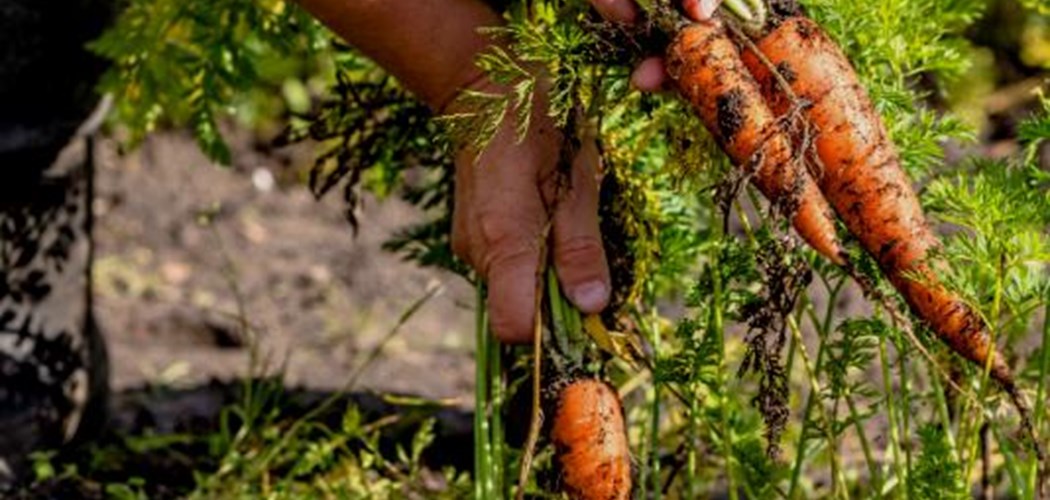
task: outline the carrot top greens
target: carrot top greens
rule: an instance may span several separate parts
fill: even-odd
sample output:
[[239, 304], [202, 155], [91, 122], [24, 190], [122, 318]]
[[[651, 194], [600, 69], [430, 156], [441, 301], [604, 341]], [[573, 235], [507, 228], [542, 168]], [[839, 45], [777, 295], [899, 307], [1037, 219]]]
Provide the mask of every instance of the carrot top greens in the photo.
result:
[[[638, 363], [589, 347], [579, 369], [602, 376], [622, 392], [639, 497], [822, 497], [883, 496], [921, 498], [966, 497], [975, 485], [1017, 498], [1036, 498], [1039, 468], [1004, 397], [990, 387], [982, 368], [959, 362], [929, 331], [886, 308], [906, 309], [874, 258], [848, 239], [850, 274], [795, 241], [789, 222], [767, 216], [769, 209], [678, 95], [638, 93], [629, 86], [630, 67], [646, 55], [663, 54], [683, 20], [664, 0], [645, 2], [653, 16], [633, 27], [604, 23], [584, 0], [517, 0], [501, 2], [506, 23], [490, 33], [500, 44], [477, 61], [482, 69], [514, 90], [507, 94], [465, 94], [473, 110], [438, 121], [383, 71], [282, 0], [131, 0], [114, 29], [92, 47], [115, 64], [101, 87], [117, 99], [112, 122], [136, 141], [161, 125], [190, 125], [204, 152], [223, 163], [231, 159], [220, 130], [227, 117], [254, 124], [279, 124], [289, 141], [313, 139], [321, 151], [308, 178], [317, 195], [340, 188], [352, 219], [363, 192], [400, 196], [423, 209], [425, 220], [400, 232], [388, 247], [415, 261], [472, 277], [449, 249], [453, 142], [483, 147], [502, 117], [548, 112], [565, 130], [596, 130], [603, 160], [602, 228], [613, 274], [615, 307], [603, 314], [603, 327], [638, 346]], [[1031, 0], [808, 0], [799, 3], [848, 57], [899, 155], [902, 166], [943, 243], [931, 253], [945, 263], [930, 272], [983, 320], [1033, 407], [1033, 430], [1044, 442], [1050, 433], [1045, 404], [1050, 383], [1050, 183], [1045, 161], [1050, 131], [1050, 98], [996, 87], [1045, 81], [1050, 61], [1019, 57], [1021, 36], [1037, 39], [1046, 29], [1044, 3]], [[201, 497], [217, 491], [293, 498], [304, 491], [331, 493], [338, 461], [316, 458], [335, 441], [295, 442], [259, 462], [256, 444], [273, 445], [280, 426], [261, 424], [239, 438], [214, 441], [225, 468], [201, 472]], [[476, 466], [477, 496], [505, 495], [516, 482], [522, 444], [503, 440], [516, 394], [527, 394], [531, 351], [484, 344], [485, 316], [479, 312]], [[753, 35], [794, 2], [726, 1], [722, 16], [734, 16]], [[404, 457], [412, 474], [397, 476], [398, 466], [340, 447], [341, 456], [376, 465], [370, 472], [392, 484], [421, 484], [415, 450]], [[539, 495], [556, 490], [551, 448], [539, 446], [526, 492]], [[866, 301], [853, 284], [858, 276], [890, 301]], [[352, 439], [372, 443], [372, 434], [349, 422]], [[748, 127], [747, 115], [725, 124], [738, 132]], [[1000, 108], [993, 116], [984, 111], [992, 92]], [[538, 91], [547, 92], [547, 109], [535, 109]], [[468, 479], [449, 473], [449, 484], [461, 489]], [[300, 450], [309, 460], [299, 468], [293, 466]]]

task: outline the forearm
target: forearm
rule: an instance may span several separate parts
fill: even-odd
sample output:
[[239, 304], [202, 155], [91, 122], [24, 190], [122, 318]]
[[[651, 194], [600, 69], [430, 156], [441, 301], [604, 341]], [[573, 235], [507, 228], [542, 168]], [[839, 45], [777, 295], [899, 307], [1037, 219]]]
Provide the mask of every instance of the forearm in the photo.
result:
[[300, 4], [346, 41], [382, 66], [433, 109], [441, 110], [452, 100], [460, 88], [479, 78], [481, 74], [474, 64], [475, 56], [489, 44], [489, 40], [478, 32], [478, 28], [501, 24], [499, 16], [478, 0], [299, 0]]

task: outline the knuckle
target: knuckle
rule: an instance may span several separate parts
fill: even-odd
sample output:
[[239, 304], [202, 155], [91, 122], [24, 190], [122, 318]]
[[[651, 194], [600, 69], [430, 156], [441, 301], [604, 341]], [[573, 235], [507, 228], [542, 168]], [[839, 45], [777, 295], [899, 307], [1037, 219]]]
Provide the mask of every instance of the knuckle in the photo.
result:
[[568, 238], [558, 244], [555, 253], [556, 264], [560, 265], [577, 266], [581, 265], [592, 266], [601, 263], [604, 256], [604, 249], [601, 241], [599, 237], [588, 235], [581, 235]]
[[487, 247], [481, 260], [481, 267], [480, 271], [489, 279], [493, 273], [505, 272], [511, 268], [526, 265], [533, 265], [533, 256], [530, 248], [526, 245], [508, 245], [491, 247]]
[[483, 250], [482, 266], [481, 271], [487, 276], [492, 270], [516, 263], [532, 255], [533, 249], [528, 237], [521, 224], [513, 218], [496, 212], [482, 212], [478, 218], [478, 229], [479, 237]]
[[490, 318], [490, 325], [493, 331], [498, 338], [505, 342], [512, 343], [526, 343], [531, 337], [531, 332], [528, 325], [519, 319], [505, 314], [497, 314], [493, 312]]

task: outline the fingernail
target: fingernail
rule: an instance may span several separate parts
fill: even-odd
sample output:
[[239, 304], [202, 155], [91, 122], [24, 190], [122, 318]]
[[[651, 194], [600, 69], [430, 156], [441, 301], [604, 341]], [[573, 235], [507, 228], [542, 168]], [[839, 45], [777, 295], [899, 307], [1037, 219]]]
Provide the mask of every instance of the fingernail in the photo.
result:
[[706, 20], [711, 18], [720, 4], [722, 0], [701, 0], [700, 3], [699, 16], [701, 20]]
[[696, 21], [705, 21], [711, 18], [721, 2], [720, 0], [685, 0], [683, 3], [683, 9], [689, 17]]
[[602, 281], [592, 281], [576, 287], [572, 291], [571, 296], [574, 303], [584, 312], [593, 313], [599, 312], [605, 306], [608, 299], [609, 289]]

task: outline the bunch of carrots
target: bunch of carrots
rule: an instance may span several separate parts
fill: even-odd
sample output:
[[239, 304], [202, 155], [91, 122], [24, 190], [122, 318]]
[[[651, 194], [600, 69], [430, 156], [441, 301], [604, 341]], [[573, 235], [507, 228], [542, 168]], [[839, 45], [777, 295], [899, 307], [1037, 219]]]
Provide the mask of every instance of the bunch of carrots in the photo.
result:
[[[984, 321], [963, 299], [940, 283], [934, 271], [939, 264], [931, 255], [939, 241], [925, 219], [918, 200], [885, 127], [851, 65], [837, 44], [792, 1], [777, 1], [765, 26], [743, 33], [730, 18], [697, 23], [675, 22], [667, 52], [668, 72], [680, 96], [688, 101], [716, 142], [738, 168], [744, 169], [757, 189], [788, 217], [798, 235], [821, 255], [851, 272], [849, 259], [835, 231], [836, 214], [924, 324], [958, 354], [985, 369], [1013, 401], [1025, 421], [1029, 411], [1008, 365], [990, 338]], [[621, 407], [614, 391], [595, 379], [581, 379], [568, 384], [559, 396], [550, 436], [557, 447], [565, 492], [578, 499], [629, 499], [631, 487], [629, 453]]]
[[[709, 131], [736, 165], [749, 171], [758, 190], [775, 203], [794, 208], [792, 223], [799, 235], [819, 253], [840, 266], [850, 266], [833, 227], [836, 213], [921, 320], [959, 355], [990, 370], [991, 375], [1024, 411], [1011, 370], [988, 336], [986, 324], [974, 310], [936, 278], [931, 252], [938, 244], [886, 130], [849, 61], [827, 34], [790, 2], [780, 2], [766, 32], [741, 52], [720, 19], [682, 27], [668, 48], [669, 73], [679, 93], [690, 102]], [[788, 127], [792, 113], [801, 114], [802, 127]]]
[[[771, 201], [796, 208], [791, 221], [799, 235], [818, 252], [838, 265], [850, 266], [833, 228], [836, 213], [860, 244], [874, 259], [920, 320], [959, 355], [990, 371], [992, 378], [1009, 394], [1022, 413], [1028, 412], [1008, 365], [992, 343], [983, 320], [963, 299], [940, 283], [933, 269], [938, 265], [930, 253], [939, 243], [926, 221], [918, 200], [885, 127], [847, 58], [826, 33], [791, 2], [780, 2], [767, 30], [741, 52], [720, 20], [689, 25], [680, 30], [668, 49], [669, 73], [681, 95], [690, 102], [706, 126], [735, 164], [752, 172], [755, 185]], [[801, 114], [802, 127], [788, 127], [794, 113]]]

